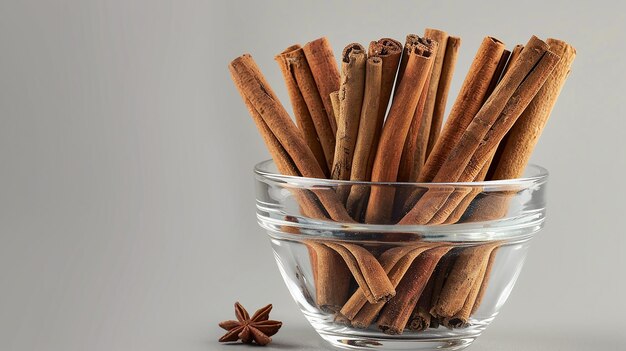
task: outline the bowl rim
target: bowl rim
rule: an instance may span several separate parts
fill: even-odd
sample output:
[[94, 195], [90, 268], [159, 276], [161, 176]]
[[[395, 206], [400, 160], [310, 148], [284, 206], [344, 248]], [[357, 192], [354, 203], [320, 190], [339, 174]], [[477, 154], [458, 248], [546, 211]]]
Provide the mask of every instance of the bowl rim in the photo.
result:
[[253, 171], [255, 175], [259, 180], [282, 183], [288, 183], [294, 185], [310, 186], [314, 185], [323, 186], [357, 185], [374, 186], [388, 186], [417, 187], [424, 188], [433, 187], [452, 186], [496, 188], [507, 188], [511, 186], [526, 188], [547, 182], [549, 175], [549, 171], [545, 168], [539, 165], [533, 163], [529, 163], [526, 168], [525, 172], [531, 175], [513, 179], [497, 180], [491, 180], [475, 182], [383, 182], [340, 180], [316, 178], [305, 177], [299, 176], [285, 175], [272, 171], [267, 168], [274, 164], [273, 159], [267, 159], [256, 164]]

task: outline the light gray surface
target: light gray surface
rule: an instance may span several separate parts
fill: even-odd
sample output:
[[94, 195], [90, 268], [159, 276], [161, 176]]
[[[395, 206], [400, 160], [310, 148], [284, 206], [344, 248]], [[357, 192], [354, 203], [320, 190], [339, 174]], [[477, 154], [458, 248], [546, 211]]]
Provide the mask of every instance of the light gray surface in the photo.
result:
[[256, 224], [251, 167], [268, 155], [228, 75], [227, 62], [243, 52], [251, 52], [282, 99], [288, 100], [273, 56], [290, 44], [328, 35], [336, 51], [351, 41], [365, 42], [387, 35], [402, 40], [409, 31], [419, 33], [427, 26], [444, 29], [464, 39], [450, 95], [455, 96], [482, 36], [494, 35], [513, 47], [533, 34], [563, 38], [579, 49], [571, 76], [532, 160], [551, 170], [548, 223], [531, 250], [527, 264], [507, 305], [473, 350], [557, 350], [624, 349], [622, 320], [626, 312], [625, 294], [626, 238], [622, 223], [626, 191], [621, 183], [626, 170], [624, 100], [626, 10], [617, 2], [521, 1], [508, 5], [494, 0], [483, 3], [436, 1], [251, 2], [170, 1], [27, 1], [5, 0], [0, 2], [0, 350], [234, 350], [228, 346], [219, 347], [217, 321], [233, 318], [232, 303], [238, 299], [251, 310], [271, 301], [275, 306], [273, 317], [285, 321], [285, 329], [276, 336], [275, 350], [313, 350], [320, 344], [291, 300], [275, 266], [268, 241]]

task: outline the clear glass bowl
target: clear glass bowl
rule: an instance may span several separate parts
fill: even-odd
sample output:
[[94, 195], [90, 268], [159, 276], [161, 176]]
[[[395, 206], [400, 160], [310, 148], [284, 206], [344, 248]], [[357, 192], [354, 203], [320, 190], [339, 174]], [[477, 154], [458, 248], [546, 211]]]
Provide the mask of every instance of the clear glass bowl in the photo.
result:
[[[545, 219], [545, 198], [547, 170], [535, 165], [528, 166], [524, 179], [467, 183], [383, 183], [338, 181], [279, 175], [272, 161], [264, 161], [255, 166], [257, 215], [259, 224], [268, 232], [279, 269], [289, 290], [302, 312], [321, 337], [336, 347], [347, 349], [413, 350], [458, 350], [469, 346], [493, 320], [508, 297], [524, 263], [530, 240], [542, 227]], [[444, 205], [437, 208], [446, 214], [434, 217], [426, 224], [398, 224], [405, 213], [414, 207], [414, 203], [428, 198]], [[384, 212], [384, 223], [362, 223], [369, 211]], [[385, 195], [385, 207], [371, 201], [374, 192]], [[342, 211], [349, 213], [356, 221], [346, 217]], [[446, 206], [453, 211], [443, 211]]]

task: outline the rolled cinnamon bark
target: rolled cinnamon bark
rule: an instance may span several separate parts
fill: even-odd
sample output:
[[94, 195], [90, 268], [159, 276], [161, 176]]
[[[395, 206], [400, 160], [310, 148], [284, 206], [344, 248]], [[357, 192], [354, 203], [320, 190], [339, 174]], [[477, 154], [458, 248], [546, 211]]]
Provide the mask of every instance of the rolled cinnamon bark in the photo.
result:
[[292, 45], [274, 58], [278, 63], [284, 78], [293, 108], [296, 119], [305, 139], [328, 178], [330, 171], [332, 165], [335, 146], [335, 135], [332, 129], [320, 95], [303, 50], [299, 45]]
[[370, 303], [374, 303], [388, 300], [395, 295], [395, 290], [381, 265], [371, 253], [362, 247], [355, 244], [337, 243], [336, 242], [324, 241], [323, 243], [334, 250], [342, 256], [353, 276], [359, 285], [360, 289]]
[[[420, 145], [424, 143], [418, 138], [423, 137], [420, 133], [422, 118], [427, 99], [428, 89], [422, 89], [422, 93], [420, 97], [416, 108], [408, 131], [403, 150], [398, 172], [397, 181], [402, 182], [412, 182], [416, 180], [422, 167], [423, 159], [421, 155]], [[404, 200], [402, 194], [398, 194], [400, 195], [396, 202], [403, 202]], [[430, 76], [426, 78], [425, 87], [429, 86]]]
[[335, 116], [330, 99], [330, 93], [339, 90], [340, 80], [340, 75], [331, 45], [326, 37], [322, 37], [306, 44], [303, 48], [306, 57], [309, 64], [319, 92], [323, 102], [325, 110], [328, 116], [329, 123], [333, 131], [333, 136], [336, 132], [337, 128], [336, 120], [337, 116]]
[[[409, 269], [416, 258], [426, 251], [441, 245], [442, 244], [427, 244], [425, 243], [416, 247], [412, 250], [402, 256], [388, 273], [389, 274], [389, 278], [394, 288], [397, 287]], [[381, 311], [385, 306], [385, 301], [373, 304], [365, 304], [351, 320], [353, 326], [359, 328], [368, 328], [374, 321]]]
[[491, 252], [496, 248], [493, 248], [485, 252], [486, 260], [482, 257], [480, 268], [477, 268], [479, 271], [471, 287], [463, 305], [460, 310], [451, 317], [443, 318], [443, 325], [449, 328], [460, 328], [468, 326], [470, 316], [477, 297], [482, 285], [482, 283]]
[[[389, 249], [380, 256], [379, 261], [385, 272], [387, 275], [392, 270], [399, 260], [406, 256], [410, 252], [419, 247], [416, 246], [400, 246]], [[368, 301], [363, 291], [359, 287], [341, 309], [340, 313], [348, 319], [353, 320], [357, 314]]]
[[431, 129], [437, 94], [438, 87], [442, 71], [447, 43], [448, 35], [445, 31], [435, 29], [427, 28], [424, 33], [424, 37], [432, 40], [438, 43], [438, 47], [435, 55], [428, 88], [428, 92], [418, 132], [418, 138], [417, 153], [419, 168], [421, 169], [427, 158], [430, 150], [428, 146], [430, 143], [429, 138], [431, 134]]
[[369, 46], [368, 53], [369, 57], [379, 57], [382, 61], [381, 86], [379, 104], [379, 109], [376, 120], [376, 127], [368, 161], [368, 167], [367, 180], [371, 179], [371, 172], [385, 118], [399, 65], [403, 47], [401, 43], [391, 38], [383, 38], [379, 40], [371, 42]]
[[415, 307], [407, 324], [407, 329], [414, 331], [422, 331], [430, 327], [432, 316], [430, 313], [432, 295], [434, 287], [434, 283], [436, 276], [437, 267], [429, 279], [427, 284], [419, 298], [419, 299]]
[[313, 278], [316, 291], [316, 303], [321, 310], [331, 313], [335, 313], [339, 311], [348, 297], [350, 285], [350, 271], [340, 255], [333, 250], [323, 245], [312, 240], [307, 240], [305, 243], [309, 251], [311, 263], [314, 275]]
[[[355, 181], [364, 181], [368, 180], [368, 167], [369, 157], [374, 141], [378, 115], [381, 90], [382, 66], [382, 60], [378, 57], [372, 57], [367, 60], [366, 67], [366, 78], [363, 102], [359, 124], [357, 139], [354, 151], [350, 176], [350, 180]], [[365, 186], [352, 186], [348, 195], [347, 206], [348, 211], [354, 219], [359, 220], [363, 211], [366, 199], [369, 192], [369, 187]]]
[[[462, 309], [477, 279], [482, 279], [481, 270], [487, 263], [491, 252], [497, 244], [483, 244], [472, 247], [466, 248], [460, 251], [440, 293], [437, 301], [431, 309], [431, 314], [438, 317], [447, 318], [452, 317]], [[469, 306], [470, 311], [473, 304]]]
[[378, 326], [384, 333], [396, 335], [402, 333], [420, 296], [435, 268], [441, 257], [447, 253], [451, 248], [450, 246], [441, 246], [427, 251], [415, 259], [398, 285], [396, 296], [387, 303], [381, 313], [377, 322]]
[[428, 143], [427, 154], [430, 154], [440, 134], [442, 126], [448, 94], [455, 68], [461, 41], [460, 37], [449, 36], [447, 39], [446, 49], [435, 100]]
[[[340, 114], [337, 120], [337, 131], [336, 138], [335, 155], [331, 174], [333, 179], [344, 180], [349, 180], [351, 174], [354, 152], [356, 144], [364, 95], [365, 83], [365, 71], [367, 55], [364, 48], [360, 44], [355, 43], [347, 45], [342, 55], [342, 60], [341, 83], [339, 92]], [[348, 197], [349, 187], [341, 187], [337, 189], [339, 196], [343, 201]]]
[[481, 281], [481, 286], [471, 311], [471, 316], [478, 310], [480, 306], [484, 296], [487, 290], [493, 265], [495, 261], [499, 247], [495, 247], [491, 252], [489, 258], [483, 277]]
[[[406, 67], [397, 94], [393, 100], [390, 112], [382, 132], [372, 171], [372, 181], [381, 182], [396, 180], [400, 160], [407, 134], [418, 100], [430, 71], [432, 64], [433, 42], [425, 39], [420, 39], [419, 44], [411, 47], [409, 51]], [[388, 223], [391, 218], [391, 211], [393, 207], [394, 189], [379, 187], [372, 187], [367, 207], [365, 221], [367, 223]]]

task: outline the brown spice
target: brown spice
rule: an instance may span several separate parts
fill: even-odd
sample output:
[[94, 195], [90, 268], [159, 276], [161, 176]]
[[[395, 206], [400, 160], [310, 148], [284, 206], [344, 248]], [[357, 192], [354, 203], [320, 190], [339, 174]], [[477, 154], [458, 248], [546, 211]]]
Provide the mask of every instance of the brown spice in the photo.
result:
[[402, 333], [421, 294], [441, 257], [447, 253], [451, 248], [450, 246], [442, 246], [427, 251], [414, 260], [410, 267], [404, 275], [398, 286], [398, 294], [386, 304], [379, 317], [377, 322], [378, 326], [384, 333], [397, 335]]
[[[414, 112], [426, 80], [429, 75], [432, 64], [431, 58], [435, 44], [431, 41], [419, 38], [419, 44], [409, 48], [407, 62], [401, 83], [392, 104], [390, 112], [382, 132], [372, 171], [372, 181], [383, 182], [396, 180], [399, 165], [404, 145]], [[365, 217], [366, 223], [386, 223], [390, 222], [394, 195], [393, 189], [382, 187], [372, 187]]]
[[322, 37], [306, 44], [303, 48], [306, 57], [309, 64], [328, 117], [329, 123], [333, 131], [333, 136], [337, 130], [336, 117], [332, 108], [332, 104], [330, 100], [330, 93], [339, 90], [340, 81], [340, 77], [337, 65], [331, 45], [326, 37]]
[[225, 335], [220, 338], [218, 342], [230, 342], [240, 340], [244, 343], [249, 344], [253, 342], [259, 345], [264, 346], [268, 344], [272, 341], [271, 336], [277, 333], [282, 326], [282, 322], [273, 320], [269, 320], [269, 314], [273, 306], [270, 304], [260, 309], [251, 317], [242, 305], [238, 301], [235, 304], [235, 312], [237, 320], [230, 320], [219, 323], [220, 327], [228, 331]]
[[288, 48], [275, 57], [282, 71], [298, 125], [307, 143], [325, 172], [326, 176], [330, 174], [335, 148], [335, 135], [332, 129], [320, 95], [303, 50], [298, 44]]

